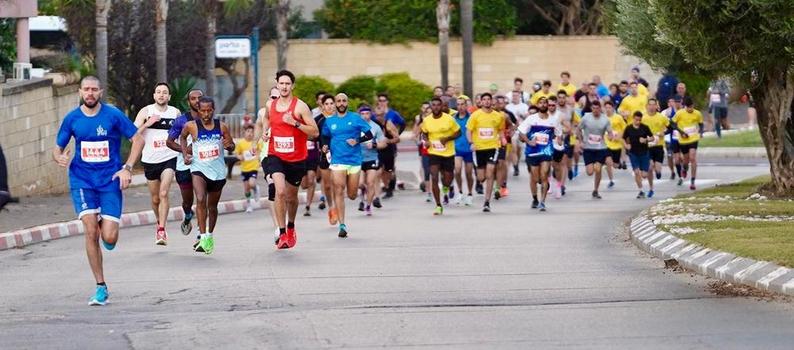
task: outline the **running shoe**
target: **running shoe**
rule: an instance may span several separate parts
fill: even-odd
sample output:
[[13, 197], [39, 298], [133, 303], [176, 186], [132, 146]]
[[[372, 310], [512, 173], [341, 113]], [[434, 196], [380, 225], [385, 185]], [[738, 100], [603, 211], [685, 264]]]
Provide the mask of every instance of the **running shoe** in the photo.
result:
[[441, 206], [436, 206], [436, 207], [433, 213], [434, 216], [442, 215], [443, 213], [443, 207]]
[[385, 192], [384, 199], [392, 198], [393, 196], [393, 191], [389, 190], [388, 190]]
[[432, 202], [431, 194], [429, 193], [428, 192], [425, 200], [425, 202], [429, 203]]
[[251, 200], [248, 200], [246, 207], [245, 213], [249, 213], [253, 212], [253, 206], [251, 202]]
[[579, 172], [578, 170], [578, 166], [577, 166], [574, 168], [573, 175], [574, 178], [578, 176]]
[[462, 193], [455, 197], [454, 203], [456, 206], [460, 206], [461, 205], [463, 201], [463, 197]]
[[514, 177], [519, 176], [519, 167], [518, 165], [514, 165], [513, 168], [513, 175]]
[[679, 178], [677, 184], [678, 186], [682, 186], [683, 182], [683, 178]]
[[297, 233], [294, 227], [292, 228], [287, 228], [286, 233], [286, 238], [287, 248], [291, 248], [295, 246], [297, 242]]
[[692, 190], [696, 190], [696, 187], [694, 183], [690, 185], [689, 189]]
[[325, 196], [321, 196], [320, 199], [320, 201], [318, 205], [318, 209], [320, 210], [324, 210], [326, 207], [326, 200]]
[[539, 207], [539, 203], [537, 199], [533, 199], [531, 206], [532, 209], [537, 209]]
[[496, 200], [499, 200], [501, 197], [501, 191], [499, 190], [495, 190], [497, 191], [494, 191], [493, 195]]
[[484, 192], [482, 183], [478, 182], [475, 187], [476, 191], [476, 193], [482, 195]]
[[566, 186], [561, 186], [560, 191], [561, 195], [564, 196], [565, 196], [566, 192]]
[[372, 205], [376, 208], [382, 208], [382, 205], [379, 197], [375, 197], [377, 198], [374, 198], [373, 203]]
[[310, 207], [308, 204], [306, 207], [305, 205], [305, 211], [303, 215], [304, 217], [308, 217], [311, 216]]
[[656, 179], [659, 180], [660, 180], [662, 176], [661, 172], [656, 172]]
[[205, 235], [206, 236], [201, 238], [197, 249], [195, 250], [199, 253], [199, 249], [206, 254], [209, 255], [214, 251], [214, 238], [213, 236]]
[[280, 234], [276, 244], [277, 249], [287, 249], [289, 248], [287, 235], [286, 233], [284, 234]]
[[670, 180], [675, 180], [675, 176], [676, 176], [674, 172], [672, 174], [671, 172]]
[[473, 205], [473, 196], [472, 194], [468, 194], [470, 195], [466, 196], [464, 204], [466, 205], [464, 206], [469, 206]]
[[554, 198], [556, 199], [560, 199], [562, 195], [562, 186], [558, 183], [557, 182], [556, 188], [554, 192]]
[[340, 238], [344, 238], [347, 237], [348, 231], [347, 233], [347, 228], [345, 224], [340, 224], [339, 227], [338, 237]]
[[156, 232], [156, 245], [163, 245], [163, 246], [167, 245], [167, 236], [166, 232], [164, 228], [158, 228]]
[[647, 194], [647, 198], [652, 198], [654, 196], [655, 192], [653, 190], [649, 190]]
[[95, 293], [89, 300], [88, 306], [102, 306], [106, 305], [109, 301], [109, 293], [106, 285], [97, 285], [96, 288]]
[[329, 220], [329, 224], [332, 225], [336, 225], [338, 220], [337, 214], [335, 208], [330, 208], [328, 214]]
[[200, 241], [199, 239], [196, 239], [192, 246], [193, 250], [196, 252], [202, 252], [204, 251], [199, 251], [200, 247], [199, 245]]
[[276, 227], [274, 233], [274, 242], [278, 247], [278, 245], [280, 238], [280, 231], [278, 227]]
[[193, 212], [190, 213], [186, 214], [185, 213], [184, 219], [180, 226], [182, 234], [184, 235], [188, 235], [191, 233], [192, 229], [192, 224]]
[[505, 185], [503, 188], [502, 186], [499, 192], [500, 192], [501, 197], [507, 197], [509, 195], [509, 191], [507, 187]]
[[364, 211], [365, 207], [365, 205], [363, 201], [360, 201], [358, 207], [358, 211]]
[[421, 192], [426, 192], [427, 189], [426, 188], [425, 182], [421, 182], [419, 186]]
[[621, 167], [619, 168], [624, 170], [628, 169], [627, 164], [625, 162], [621, 162], [620, 166]]
[[593, 191], [592, 194], [592, 198], [595, 199], [602, 199], [602, 198], [598, 192], [597, 191]]
[[397, 189], [401, 190], [405, 190], [405, 186], [403, 182], [398, 182], [396, 188], [397, 186]]
[[574, 176], [573, 170], [569, 169], [568, 172], [568, 177], [569, 181], [572, 180], [573, 180]]
[[367, 205], [365, 209], [366, 216], [372, 216], [372, 212], [371, 207], [370, 205]]
[[608, 184], [608, 188], [613, 188], [615, 184], [614, 183], [611, 179]]
[[645, 198], [645, 193], [643, 191], [639, 191], [639, 192], [636, 197], [637, 199], [641, 199]]
[[542, 203], [539, 203], [538, 207], [539, 211], [544, 212], [546, 211], [546, 208], [545, 203], [541, 202]]
[[484, 204], [483, 208], [483, 212], [491, 212], [490, 206], [489, 202], [486, 201]]
[[106, 250], [111, 251], [114, 249], [116, 244], [115, 243], [111, 244], [106, 242], [103, 238], [100, 238], [100, 240], [102, 243], [102, 244]]
[[449, 194], [449, 198], [451, 199], [455, 197], [455, 189], [454, 185], [453, 185], [449, 187], [448, 186], [446, 194], [447, 193]]
[[449, 204], [449, 197], [446, 193], [443, 197], [443, 205], [445, 205], [445, 206]]

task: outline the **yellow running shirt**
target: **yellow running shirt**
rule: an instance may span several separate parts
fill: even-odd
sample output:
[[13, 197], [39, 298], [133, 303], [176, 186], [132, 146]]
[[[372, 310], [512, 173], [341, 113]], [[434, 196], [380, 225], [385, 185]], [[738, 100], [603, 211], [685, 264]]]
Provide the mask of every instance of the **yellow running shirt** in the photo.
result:
[[641, 95], [634, 96], [630, 95], [624, 97], [618, 109], [619, 112], [627, 111], [629, 114], [629, 120], [635, 112], [638, 111], [645, 113], [646, 109], [647, 102], [647, 98]]
[[669, 119], [662, 114], [657, 112], [652, 115], [645, 113], [642, 118], [641, 122], [649, 127], [655, 138], [653, 142], [649, 140], [648, 145], [650, 147], [663, 147], [664, 143], [659, 141], [663, 141], [663, 135], [669, 125]]
[[421, 131], [427, 134], [429, 143], [428, 148], [428, 154], [446, 157], [451, 157], [455, 155], [455, 144], [454, 139], [449, 139], [445, 144], [438, 141], [442, 138], [448, 138], [454, 135], [461, 128], [450, 114], [442, 113], [440, 117], [436, 118], [431, 115], [423, 119], [421, 125]]
[[574, 96], [577, 89], [573, 84], [569, 83], [567, 83], [569, 84], [564, 86], [560, 83], [555, 91], [563, 90], [566, 92], [567, 96], [571, 97]]
[[[240, 167], [242, 172], [246, 172], [257, 171], [259, 167], [259, 161], [257, 157], [257, 150], [253, 146], [253, 142], [242, 139], [237, 141], [234, 152], [235, 155], [242, 155], [243, 159]], [[257, 143], [257, 147], [262, 144]]]
[[684, 131], [687, 135], [686, 139], [682, 134], [679, 138], [679, 144], [689, 144], [697, 142], [700, 138], [699, 129], [699, 124], [703, 124], [703, 117], [699, 110], [693, 109], [693, 111], [689, 113], [686, 109], [678, 110], [672, 120], [672, 121], [677, 124], [677, 128]]
[[472, 113], [466, 125], [467, 130], [470, 130], [472, 135], [472, 142], [476, 150], [482, 150], [497, 149], [501, 147], [500, 137], [505, 129], [505, 117], [503, 112], [492, 110], [487, 114], [483, 109], [479, 109]]
[[617, 135], [611, 140], [605, 137], [607, 148], [611, 150], [619, 150], [623, 149], [622, 135], [627, 125], [625, 121], [621, 115], [617, 114], [613, 114], [609, 118], [611, 125], [612, 131]]
[[541, 98], [545, 98], [547, 99], [552, 96], [556, 95], [557, 94], [551, 91], [547, 93], [545, 93], [541, 90], [532, 94], [530, 101], [532, 105], [537, 106], [538, 103]]

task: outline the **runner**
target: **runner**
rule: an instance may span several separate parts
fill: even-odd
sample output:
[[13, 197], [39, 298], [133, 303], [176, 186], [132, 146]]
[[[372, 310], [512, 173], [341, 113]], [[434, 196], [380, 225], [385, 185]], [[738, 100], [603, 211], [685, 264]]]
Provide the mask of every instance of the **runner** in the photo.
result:
[[[190, 110], [176, 118], [171, 128], [168, 133], [168, 139], [166, 143], [168, 147], [177, 152], [176, 173], [176, 180], [179, 186], [182, 199], [182, 207], [184, 215], [181, 225], [181, 231], [183, 235], [189, 235], [192, 230], [192, 220], [194, 213], [192, 209], [194, 198], [192, 179], [189, 166], [185, 164], [182, 155], [182, 148], [178, 141], [185, 124], [189, 121], [196, 120], [200, 120], [198, 109], [198, 101], [203, 95], [203, 91], [196, 89], [188, 91], [187, 99]], [[200, 239], [197, 235], [196, 242]]]
[[[470, 118], [470, 114], [467, 110], [470, 99], [465, 94], [458, 97], [457, 103], [460, 107], [454, 117], [461, 131], [461, 135], [456, 138], [455, 143], [455, 179], [459, 193], [455, 198], [458, 206], [462, 200], [465, 206], [471, 206], [473, 202], [473, 196], [472, 191], [474, 180], [473, 152], [471, 150], [471, 145], [468, 140], [466, 134], [466, 125]], [[464, 200], [463, 191], [462, 174], [465, 174], [467, 190], [467, 195]]]
[[246, 212], [249, 213], [253, 211], [258, 195], [256, 192], [258, 171], [260, 166], [259, 162], [261, 147], [259, 140], [254, 141], [254, 124], [248, 124], [244, 126], [244, 139], [237, 142], [233, 154], [240, 160], [241, 176], [243, 184], [244, 194], [247, 201]]
[[467, 138], [471, 144], [471, 148], [475, 153], [477, 172], [477, 177], [480, 182], [485, 181], [485, 198], [483, 208], [483, 212], [491, 212], [490, 199], [494, 189], [494, 185], [496, 164], [499, 158], [499, 149], [507, 143], [504, 137], [505, 123], [506, 118], [503, 113], [493, 110], [492, 108], [493, 96], [489, 93], [483, 93], [480, 100], [481, 108], [474, 112], [471, 116], [466, 126]]
[[428, 151], [429, 155], [432, 193], [436, 204], [433, 215], [443, 215], [443, 209], [439, 188], [439, 173], [441, 173], [441, 180], [443, 187], [443, 191], [446, 203], [449, 191], [449, 187], [452, 183], [454, 175], [455, 161], [455, 139], [461, 135], [461, 128], [453, 118], [447, 114], [442, 112], [442, 101], [438, 98], [434, 97], [431, 101], [431, 116], [424, 119], [421, 125], [421, 138], [423, 142], [429, 145]]
[[681, 177], [682, 169], [682, 157], [679, 144], [679, 131], [674, 129], [672, 119], [681, 107], [680, 99], [672, 97], [668, 100], [668, 108], [661, 112], [668, 118], [668, 126], [665, 138], [665, 147], [667, 151], [667, 161], [670, 172], [671, 173], [670, 180], [675, 180], [676, 176], [678, 176], [678, 186], [682, 186], [683, 180]]
[[[516, 125], [520, 124], [529, 114], [528, 112], [529, 106], [521, 101], [519, 91], [512, 91], [510, 101], [505, 107], [505, 109], [513, 114], [516, 119]], [[514, 165], [513, 168], [513, 176], [519, 176], [519, 166], [521, 151], [521, 143], [518, 137], [512, 138], [512, 152], [509, 156]]]
[[648, 176], [648, 181], [650, 185], [650, 189], [646, 196], [651, 199], [654, 194], [653, 187], [654, 175], [656, 180], [660, 180], [662, 175], [661, 171], [665, 156], [664, 143], [664, 135], [669, 125], [669, 119], [658, 111], [658, 101], [654, 98], [649, 98], [646, 112], [642, 118], [642, 123], [649, 127], [653, 135], [653, 137], [646, 141], [649, 149], [650, 165]]
[[[538, 113], [531, 115], [518, 126], [520, 140], [527, 144], [525, 151], [527, 166], [530, 173], [530, 188], [533, 199], [532, 204], [533, 209], [537, 208], [541, 211], [546, 211], [545, 201], [550, 187], [548, 178], [553, 154], [554, 144], [562, 147], [562, 131], [557, 120], [549, 115], [547, 99], [540, 99], [538, 103]], [[537, 183], [542, 183], [539, 202], [538, 198]]]
[[541, 98], [547, 98], [551, 96], [555, 95], [555, 93], [551, 91], [551, 85], [552, 85], [550, 80], [544, 80], [542, 83], [542, 87], [540, 91], [533, 93], [530, 99], [531, 105], [537, 106]]
[[433, 201], [430, 187], [430, 160], [428, 151], [429, 145], [421, 139], [421, 126], [424, 120], [431, 115], [430, 104], [429, 102], [424, 102], [420, 108], [420, 113], [415, 118], [413, 133], [414, 137], [413, 138], [417, 146], [418, 154], [420, 158], [420, 176], [422, 180], [420, 183], [420, 190], [426, 194], [425, 202], [430, 203]]
[[[131, 170], [140, 155], [144, 145], [143, 133], [123, 113], [114, 107], [100, 102], [103, 92], [100, 82], [95, 76], [86, 76], [81, 81], [79, 91], [83, 104], [66, 115], [59, 129], [53, 151], [53, 160], [61, 167], [69, 167], [69, 182], [71, 195], [75, 211], [84, 226], [88, 261], [97, 284], [95, 294], [89, 299], [89, 305], [104, 305], [108, 302], [109, 294], [104, 275], [102, 254], [99, 244], [100, 237], [105, 250], [113, 250], [118, 240], [118, 231], [122, 210], [122, 190], [129, 186], [132, 176]], [[122, 136], [132, 140], [130, 155], [122, 167], [120, 152]], [[70, 161], [71, 149], [65, 149], [74, 137], [75, 157]], [[149, 121], [154, 124], [155, 117]]]
[[642, 123], [643, 115], [641, 111], [634, 112], [632, 123], [624, 129], [623, 141], [628, 152], [630, 161], [634, 174], [635, 182], [639, 190], [639, 192], [636, 198], [641, 199], [646, 196], [643, 190], [642, 178], [648, 178], [649, 187], [648, 198], [652, 197], [653, 193], [653, 186], [652, 177], [649, 172], [650, 160], [648, 143], [655, 138], [650, 128], [646, 124]]
[[[329, 166], [330, 152], [327, 144], [323, 143], [321, 136], [316, 139], [321, 153], [318, 165], [323, 196], [320, 203], [319, 209], [324, 209], [327, 201], [329, 225], [336, 225], [337, 221], [337, 215], [333, 200], [333, 191], [332, 187], [333, 183], [332, 176]], [[321, 111], [314, 116], [315, 122], [319, 130], [321, 130], [326, 118], [334, 114], [335, 104], [333, 96], [328, 94], [321, 97]]]
[[612, 140], [607, 140], [606, 143], [608, 149], [609, 155], [606, 162], [608, 178], [609, 178], [608, 188], [614, 188], [614, 169], [620, 167], [624, 143], [621, 134], [627, 125], [625, 119], [621, 115], [616, 113], [613, 105], [611, 101], [605, 101], [603, 105], [615, 136]]
[[[300, 187], [306, 191], [306, 200], [303, 217], [307, 217], [311, 216], [311, 207], [315, 194], [318, 177], [317, 177], [321, 155], [318, 138], [307, 140], [306, 176], [305, 174], [301, 181]], [[320, 201], [324, 203], [325, 199], [321, 197]]]
[[[170, 98], [170, 86], [166, 83], [160, 82], [155, 85], [153, 97], [155, 103], [143, 107], [138, 113], [134, 123], [136, 127], [143, 128], [143, 135], [145, 142], [141, 158], [151, 199], [151, 205], [155, 215], [156, 221], [155, 244], [160, 245], [167, 245], [167, 234], [165, 228], [169, 210], [169, 195], [170, 187], [174, 177], [177, 159], [177, 152], [167, 147], [168, 134], [176, 118], [180, 115], [180, 111], [174, 107], [168, 105]], [[146, 122], [152, 118], [151, 124]]]
[[694, 109], [694, 104], [690, 95], [683, 98], [685, 108], [676, 112], [673, 118], [673, 122], [680, 134], [679, 142], [680, 148], [683, 158], [684, 169], [682, 171], [682, 178], [687, 178], [687, 172], [686, 166], [690, 165], [691, 174], [690, 181], [690, 190], [696, 190], [695, 184], [697, 172], [697, 152], [698, 142], [702, 135], [703, 131], [703, 117], [699, 110]]
[[358, 111], [365, 122], [369, 125], [373, 135], [373, 139], [365, 142], [361, 148], [362, 154], [362, 171], [364, 172], [363, 185], [359, 210], [365, 211], [367, 216], [371, 216], [372, 212], [371, 208], [380, 191], [379, 181], [380, 177], [380, 164], [378, 158], [378, 150], [388, 147], [387, 140], [381, 128], [376, 122], [372, 120], [372, 111], [370, 106], [362, 106]]
[[495, 199], [508, 196], [509, 192], [507, 186], [507, 181], [508, 163], [517, 163], [517, 159], [511, 159], [512, 151], [512, 135], [518, 124], [517, 118], [509, 111], [505, 109], [506, 103], [506, 98], [502, 95], [497, 95], [493, 110], [504, 113], [505, 121], [504, 137], [508, 142], [500, 148], [496, 171], [496, 182], [499, 186], [499, 190], [494, 192]]
[[550, 110], [548, 114], [552, 114], [552, 110], [557, 110], [554, 113], [555, 118], [560, 124], [559, 126], [562, 133], [563, 149], [559, 150], [555, 148], [553, 158], [555, 165], [555, 175], [558, 188], [556, 192], [563, 196], [566, 192], [565, 182], [566, 178], [573, 179], [572, 162], [574, 157], [575, 141], [575, 129], [578, 124], [578, 120], [575, 116], [572, 105], [569, 102], [569, 98], [565, 91], [559, 90], [557, 97], [556, 104], [552, 101], [547, 102]]
[[[385, 169], [387, 163], [393, 170], [393, 160], [396, 158], [393, 155], [396, 150], [396, 146], [400, 141], [400, 132], [395, 124], [386, 118], [386, 111], [385, 107], [377, 106], [374, 111], [376, 116], [373, 120], [382, 130], [386, 139], [387, 147], [378, 150], [378, 159], [381, 167], [380, 172], [381, 180], [385, 179], [383, 173], [389, 171]], [[373, 206], [376, 208], [382, 208], [380, 197], [381, 188], [378, 188], [376, 197], [373, 201]]]
[[588, 176], [594, 176], [594, 189], [591, 196], [595, 199], [601, 199], [599, 192], [599, 188], [602, 175], [602, 167], [605, 163], [608, 155], [607, 149], [603, 135], [607, 135], [607, 139], [612, 140], [613, 134], [609, 119], [603, 116], [601, 112], [601, 104], [597, 101], [593, 101], [591, 105], [592, 112], [585, 114], [577, 128], [577, 134], [582, 142], [583, 154], [586, 170]]
[[187, 145], [188, 135], [192, 138], [192, 152], [185, 146], [182, 151], [185, 164], [190, 165], [197, 205], [197, 216], [200, 240], [194, 247], [195, 252], [202, 252], [208, 255], [214, 251], [214, 239], [213, 232], [216, 225], [218, 213], [217, 206], [225, 184], [227, 171], [222, 150], [233, 151], [235, 146], [227, 125], [213, 116], [215, 107], [213, 98], [204, 96], [199, 99], [199, 108], [200, 120], [186, 123], [180, 136], [180, 145]]
[[362, 162], [361, 143], [371, 140], [373, 136], [368, 123], [364, 121], [358, 113], [348, 112], [348, 98], [346, 94], [340, 93], [335, 96], [337, 113], [326, 119], [322, 131], [323, 143], [330, 145], [331, 155], [330, 168], [332, 172], [334, 201], [338, 214], [339, 229], [338, 236], [342, 238], [347, 237], [348, 233], [345, 221], [345, 195], [352, 200], [356, 199]]
[[[382, 179], [384, 185], [387, 189], [384, 198], [391, 198], [397, 185], [396, 172], [396, 166], [397, 148], [396, 143], [390, 142], [389, 146], [379, 153], [381, 156], [380, 161], [383, 166]], [[389, 107], [389, 96], [385, 93], [379, 93], [377, 96], [377, 107], [382, 108], [385, 114], [385, 119], [397, 127], [398, 132], [397, 137], [405, 130], [406, 124], [404, 118], [396, 111]]]
[[560, 91], [561, 90], [565, 91], [568, 96], [573, 96], [577, 90], [574, 84], [570, 84], [570, 74], [567, 70], [560, 73], [561, 82], [558, 85], [556, 91]]
[[635, 81], [630, 82], [630, 94], [623, 98], [619, 106], [618, 111], [628, 120], [631, 115], [638, 111], [642, 113], [645, 112], [648, 99], [647, 97], [640, 94], [638, 89], [639, 84]]
[[264, 108], [259, 111], [257, 132], [270, 129], [270, 134], [267, 162], [264, 168], [265, 174], [272, 178], [275, 195], [275, 210], [279, 231], [279, 237], [276, 245], [280, 250], [294, 247], [297, 241], [295, 225], [298, 203], [298, 187], [306, 173], [307, 143], [309, 137], [318, 137], [318, 129], [307, 105], [292, 94], [296, 77], [289, 70], [281, 70], [276, 73], [276, 82], [279, 94], [278, 98], [267, 101]]

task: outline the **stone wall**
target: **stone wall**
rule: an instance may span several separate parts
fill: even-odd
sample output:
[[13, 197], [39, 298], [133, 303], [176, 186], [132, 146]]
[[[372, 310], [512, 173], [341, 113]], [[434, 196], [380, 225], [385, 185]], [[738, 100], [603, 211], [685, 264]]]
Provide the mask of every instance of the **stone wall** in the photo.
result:
[[63, 193], [68, 190], [67, 170], [59, 167], [52, 162], [51, 157], [52, 148], [55, 144], [55, 138], [62, 119], [68, 112], [76, 107], [79, 101], [77, 85], [54, 87], [51, 79], [35, 79], [30, 81], [8, 84], [0, 84], [0, 141], [7, 161], [10, 189], [13, 195], [22, 196]]
[[[512, 90], [514, 77], [520, 76], [525, 80], [525, 90], [535, 81], [550, 79], [556, 88], [561, 70], [572, 73], [572, 81], [576, 86], [598, 74], [606, 84], [628, 78], [631, 66], [640, 64], [642, 76], [654, 86], [660, 77], [635, 57], [623, 55], [617, 38], [610, 36], [518, 36], [510, 38], [498, 39], [491, 46], [475, 45], [473, 51], [474, 88], [478, 92], [486, 91], [491, 83], [496, 83], [502, 92]], [[431, 86], [440, 85], [439, 51], [436, 44], [420, 42], [405, 44], [384, 45], [355, 42], [344, 39], [299, 39], [290, 41], [287, 67], [297, 75], [319, 75], [337, 84], [354, 75], [363, 74], [375, 75], [392, 72], [407, 72], [413, 77]], [[267, 44], [260, 49], [260, 96], [263, 100], [273, 83], [276, 70], [276, 56], [274, 44]], [[451, 40], [449, 47], [449, 79], [451, 84], [462, 84], [462, 48], [460, 40]], [[252, 101], [253, 89], [252, 83], [248, 90], [248, 100]]]

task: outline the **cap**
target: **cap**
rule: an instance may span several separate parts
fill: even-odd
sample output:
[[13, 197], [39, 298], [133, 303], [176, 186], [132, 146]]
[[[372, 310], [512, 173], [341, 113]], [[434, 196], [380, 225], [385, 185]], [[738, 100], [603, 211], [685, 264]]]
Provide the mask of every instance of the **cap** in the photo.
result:
[[634, 66], [630, 69], [633, 71], [635, 71], [639, 73], [640, 71], [640, 67], [637, 65]]
[[464, 94], [460, 95], [456, 98], [460, 99], [469, 100], [471, 99], [466, 95], [462, 95]]

